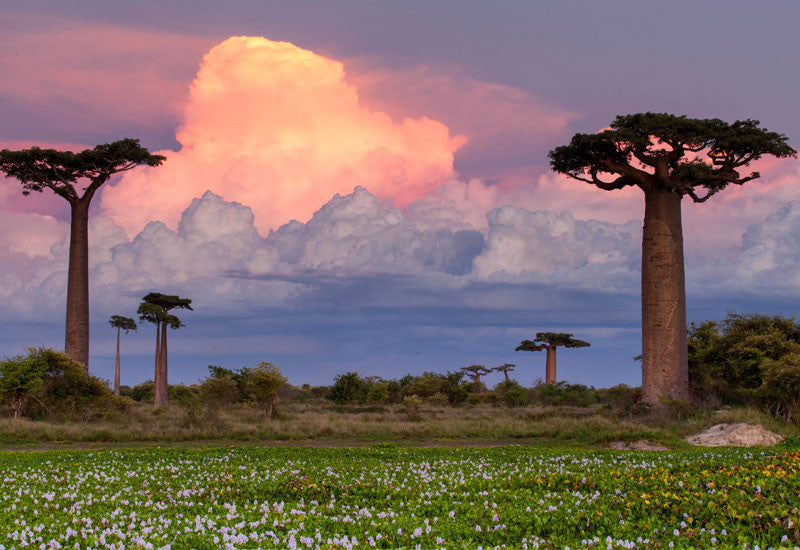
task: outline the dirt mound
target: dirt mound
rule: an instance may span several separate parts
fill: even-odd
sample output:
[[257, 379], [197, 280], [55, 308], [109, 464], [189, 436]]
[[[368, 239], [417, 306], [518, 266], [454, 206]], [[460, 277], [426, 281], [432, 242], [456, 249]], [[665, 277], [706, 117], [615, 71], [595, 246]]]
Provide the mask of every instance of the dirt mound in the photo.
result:
[[781, 436], [772, 432], [757, 424], [739, 423], [730, 424], [722, 423], [713, 426], [697, 434], [685, 437], [686, 441], [694, 445], [711, 447], [724, 446], [750, 447], [755, 446], [772, 446], [783, 440]]
[[642, 450], [655, 451], [668, 450], [668, 448], [658, 443], [654, 443], [646, 440], [639, 440], [634, 442], [618, 441], [611, 442], [609, 445], [610, 448], [620, 450]]

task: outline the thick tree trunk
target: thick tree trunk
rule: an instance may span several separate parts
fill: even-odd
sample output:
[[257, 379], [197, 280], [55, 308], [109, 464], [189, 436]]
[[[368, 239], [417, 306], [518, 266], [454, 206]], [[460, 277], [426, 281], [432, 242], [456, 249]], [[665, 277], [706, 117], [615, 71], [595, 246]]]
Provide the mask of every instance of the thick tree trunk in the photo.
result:
[[688, 371], [684, 265], [681, 214], [681, 196], [675, 193], [654, 191], [645, 193], [645, 210], [642, 245], [642, 384], [645, 401], [658, 406], [663, 398], [688, 399]]
[[89, 354], [89, 303], [88, 222], [89, 200], [80, 199], [71, 203], [71, 225], [68, 272], [66, 314], [66, 324], [65, 347], [66, 354], [73, 359], [83, 364], [88, 372]]
[[161, 400], [161, 392], [160, 388], [161, 378], [160, 374], [161, 368], [160, 369], [161, 361], [161, 323], [157, 322], [155, 357], [154, 380], [154, 406], [159, 407], [162, 405]]
[[167, 350], [167, 327], [165, 323], [162, 328], [161, 341], [161, 346], [160, 350], [161, 354], [160, 371], [161, 381], [160, 379], [161, 401], [161, 406], [166, 405], [168, 401], [168, 363], [167, 359], [168, 355]]
[[118, 327], [117, 339], [116, 344], [116, 360], [115, 367], [114, 390], [114, 394], [116, 398], [120, 398], [120, 335], [121, 329]]
[[556, 346], [548, 346], [545, 348], [547, 353], [546, 358], [546, 378], [545, 380], [547, 384], [555, 384], [557, 380], [556, 379]]

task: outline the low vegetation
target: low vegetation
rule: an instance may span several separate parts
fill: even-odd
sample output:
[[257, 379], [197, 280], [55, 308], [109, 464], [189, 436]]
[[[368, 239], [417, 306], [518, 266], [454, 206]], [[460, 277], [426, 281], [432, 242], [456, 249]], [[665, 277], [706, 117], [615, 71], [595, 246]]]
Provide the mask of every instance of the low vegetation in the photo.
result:
[[754, 421], [788, 437], [796, 434], [800, 380], [800, 327], [792, 318], [730, 314], [726, 320], [692, 325], [688, 341], [693, 401], [666, 400], [663, 407], [652, 408], [642, 400], [641, 389], [620, 385], [601, 389], [563, 382], [524, 387], [508, 376], [514, 365], [503, 365], [505, 378], [490, 390], [480, 378], [491, 370], [477, 364], [447, 373], [430, 372], [389, 380], [349, 372], [336, 376], [331, 386], [291, 386], [276, 365], [265, 361], [254, 367], [231, 369], [211, 364], [206, 378], [197, 384], [168, 386], [168, 406], [154, 407], [154, 385], [152, 380], [133, 387], [120, 386], [120, 398], [115, 397], [105, 382], [87, 374], [80, 365], [59, 352], [43, 348], [0, 361], [0, 394], [6, 405], [0, 414], [0, 440], [5, 444], [25, 445], [49, 442], [277, 441], [411, 441], [535, 442], [541, 444], [605, 446], [611, 441], [644, 439], [674, 448], [683, 447], [682, 437], [719, 422]]
[[0, 509], [0, 545], [10, 548], [32, 546], [44, 548], [101, 547], [129, 548], [447, 548], [744, 548], [793, 547], [800, 543], [797, 527], [800, 521], [796, 490], [800, 480], [800, 450], [786, 446], [768, 451], [734, 449], [664, 453], [544, 450], [525, 447], [412, 449], [385, 445], [356, 449], [247, 448], [67, 451], [26, 454], [0, 453], [0, 467], [4, 472]]

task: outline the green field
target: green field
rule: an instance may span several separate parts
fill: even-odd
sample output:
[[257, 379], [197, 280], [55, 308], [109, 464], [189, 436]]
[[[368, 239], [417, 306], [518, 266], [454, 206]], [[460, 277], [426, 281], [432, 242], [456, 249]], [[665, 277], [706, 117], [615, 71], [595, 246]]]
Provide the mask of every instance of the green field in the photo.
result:
[[158, 449], [0, 453], [0, 472], [3, 480], [0, 510], [0, 548], [338, 548], [663, 548], [796, 547], [800, 545], [800, 450], [790, 448], [709, 450], [677, 452], [559, 451], [520, 447], [476, 448], [412, 448], [381, 445], [372, 447], [328, 449], [284, 448]]

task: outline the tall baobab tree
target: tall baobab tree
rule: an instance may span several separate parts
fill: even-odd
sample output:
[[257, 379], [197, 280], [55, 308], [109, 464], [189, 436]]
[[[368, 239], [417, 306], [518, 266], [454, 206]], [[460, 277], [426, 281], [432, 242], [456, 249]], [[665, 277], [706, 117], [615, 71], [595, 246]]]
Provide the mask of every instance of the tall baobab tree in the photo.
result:
[[501, 372], [504, 374], [506, 383], [510, 381], [510, 376], [509, 378], [508, 372], [515, 370], [515, 364], [510, 364], [506, 363], [491, 370], [497, 372]]
[[588, 347], [589, 343], [581, 340], [575, 339], [571, 333], [561, 333], [539, 332], [533, 341], [524, 339], [514, 351], [540, 351], [543, 349], [547, 350], [546, 363], [546, 375], [545, 382], [548, 384], [553, 384], [557, 381], [556, 358], [556, 348], [561, 346], [569, 348]]
[[477, 391], [481, 388], [481, 377], [487, 375], [492, 371], [481, 365], [470, 365], [472, 366], [463, 367], [460, 369], [465, 375], [471, 379], [473, 383], [476, 390]]
[[22, 183], [24, 195], [49, 189], [69, 203], [71, 214], [69, 258], [67, 284], [65, 351], [71, 358], [84, 364], [88, 371], [89, 353], [89, 273], [88, 220], [90, 203], [97, 190], [116, 173], [127, 171], [141, 165], [158, 166], [165, 160], [165, 156], [150, 154], [147, 149], [140, 146], [138, 140], [128, 138], [111, 143], [103, 144], [77, 153], [36, 147], [15, 151], [4, 149], [0, 152], [0, 171]]
[[731, 184], [741, 185], [761, 176], [757, 171], [744, 176], [738, 171], [766, 154], [780, 158], [796, 156], [796, 151], [788, 145], [786, 136], [760, 128], [757, 120], [746, 120], [728, 123], [718, 119], [695, 119], [663, 113], [647, 113], [617, 116], [609, 129], [595, 134], [575, 134], [568, 145], [557, 147], [549, 153], [552, 170], [607, 191], [636, 186], [643, 191], [645, 201], [642, 247], [642, 384], [645, 402], [659, 405], [662, 398], [684, 399], [688, 398], [688, 376], [685, 289], [681, 200], [686, 196], [696, 203], [704, 202]]
[[120, 333], [123, 329], [127, 335], [130, 330], [137, 331], [137, 325], [134, 319], [119, 315], [112, 315], [108, 323], [113, 327], [117, 329], [116, 348], [115, 379], [114, 377], [114, 394], [118, 399], [120, 396]]
[[156, 324], [156, 340], [154, 386], [154, 403], [156, 407], [166, 405], [168, 398], [168, 376], [167, 327], [176, 330], [184, 326], [178, 317], [169, 313], [173, 309], [185, 309], [192, 310], [191, 304], [192, 300], [174, 295], [168, 295], [151, 292], [146, 295], [139, 307], [138, 312], [142, 320]]

